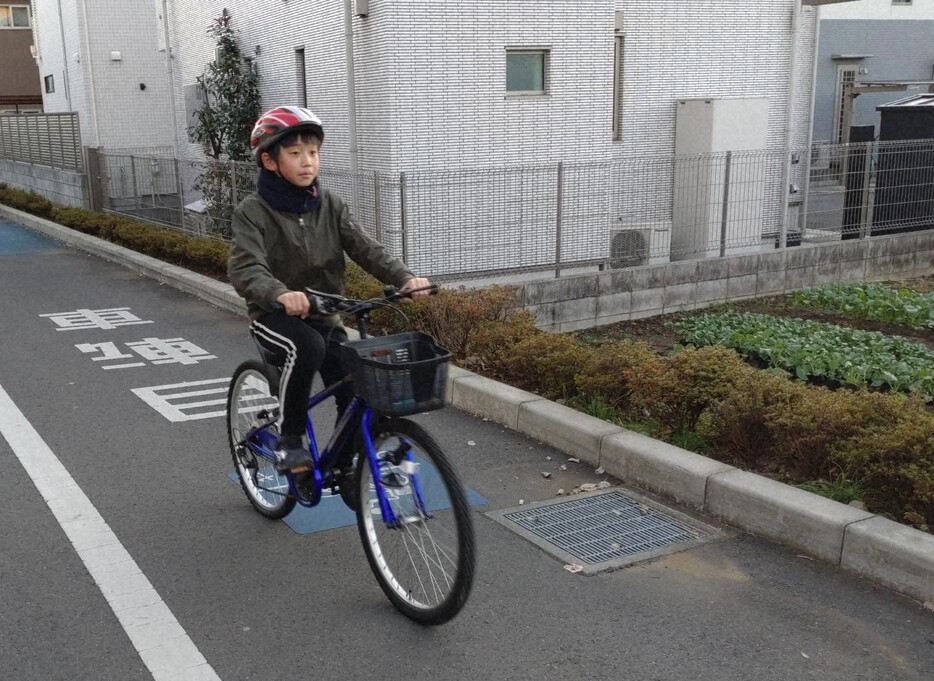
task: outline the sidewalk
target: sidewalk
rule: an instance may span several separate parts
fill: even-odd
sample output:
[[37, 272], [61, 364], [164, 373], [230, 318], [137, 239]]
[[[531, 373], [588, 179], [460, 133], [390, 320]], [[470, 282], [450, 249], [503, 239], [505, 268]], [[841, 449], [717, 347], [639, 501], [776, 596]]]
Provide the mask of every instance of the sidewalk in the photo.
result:
[[[586, 462], [627, 483], [651, 491], [748, 532], [776, 541], [865, 577], [912, 598], [934, 611], [934, 536], [875, 515], [736, 468], [613, 425], [534, 395], [452, 366], [449, 377], [448, 402], [454, 407], [491, 419]], [[0, 217], [12, 220], [83, 251], [117, 263], [232, 312], [245, 315], [246, 310], [242, 300], [229, 285], [0, 204]]]

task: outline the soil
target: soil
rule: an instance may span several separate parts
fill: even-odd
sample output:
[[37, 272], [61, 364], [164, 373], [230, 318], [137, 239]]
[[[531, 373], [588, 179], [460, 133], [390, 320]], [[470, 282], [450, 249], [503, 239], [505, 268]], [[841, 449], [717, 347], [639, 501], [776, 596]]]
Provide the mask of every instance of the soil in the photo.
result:
[[[617, 323], [588, 329], [575, 333], [576, 337], [598, 342], [612, 342], [625, 340], [646, 342], [660, 353], [667, 353], [680, 341], [678, 333], [669, 326], [675, 322], [698, 315], [727, 309], [807, 319], [883, 333], [890, 336], [901, 336], [911, 341], [921, 343], [934, 350], [934, 329], [912, 329], [908, 327], [847, 317], [820, 310], [792, 306], [792, 296], [785, 295], [735, 302], [720, 306], [691, 311], [684, 311]], [[906, 288], [925, 293], [934, 291], [934, 275], [907, 280], [884, 282], [888, 285]]]

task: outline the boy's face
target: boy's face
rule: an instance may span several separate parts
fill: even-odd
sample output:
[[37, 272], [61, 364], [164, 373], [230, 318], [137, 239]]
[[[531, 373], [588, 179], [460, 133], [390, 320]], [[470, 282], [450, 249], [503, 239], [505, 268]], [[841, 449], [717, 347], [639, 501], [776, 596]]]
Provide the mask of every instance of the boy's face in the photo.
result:
[[273, 159], [268, 153], [264, 152], [262, 156], [263, 165], [268, 171], [276, 173], [292, 184], [301, 187], [310, 187], [317, 176], [319, 169], [319, 143], [316, 139], [312, 138], [307, 141], [298, 140], [293, 145], [280, 147], [277, 159]]

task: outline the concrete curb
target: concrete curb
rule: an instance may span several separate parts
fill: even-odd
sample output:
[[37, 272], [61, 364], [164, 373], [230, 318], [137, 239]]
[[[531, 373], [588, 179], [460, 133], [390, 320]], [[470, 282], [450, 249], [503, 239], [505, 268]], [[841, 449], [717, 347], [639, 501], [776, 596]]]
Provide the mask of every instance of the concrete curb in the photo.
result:
[[[790, 546], [877, 582], [934, 609], [934, 536], [886, 519], [725, 464], [624, 429], [529, 393], [452, 366], [448, 378], [448, 402], [453, 406], [490, 419], [546, 443], [621, 480], [655, 492], [749, 532]], [[120, 264], [232, 312], [245, 315], [245, 305], [229, 285], [0, 204], [0, 216], [19, 223], [76, 248]]]

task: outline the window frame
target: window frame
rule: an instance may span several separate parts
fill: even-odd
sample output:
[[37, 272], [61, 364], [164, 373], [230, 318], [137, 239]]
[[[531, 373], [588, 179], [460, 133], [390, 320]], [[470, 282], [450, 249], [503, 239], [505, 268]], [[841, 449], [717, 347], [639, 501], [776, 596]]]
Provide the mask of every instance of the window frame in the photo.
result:
[[54, 74], [49, 74], [43, 77], [44, 88], [46, 94], [50, 94], [55, 92]]
[[[0, 11], [5, 9], [10, 22], [9, 25], [0, 25], [0, 30], [32, 30], [32, 16], [29, 4], [0, 4]], [[14, 25], [14, 9], [23, 10], [26, 17], [26, 25]]]
[[[505, 46], [504, 80], [505, 96], [508, 99], [547, 98], [550, 94], [550, 72], [551, 46]], [[513, 55], [542, 55], [542, 90], [508, 90], [509, 57]]]

